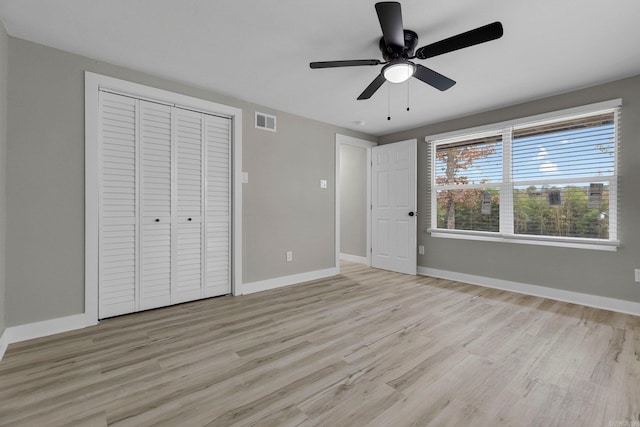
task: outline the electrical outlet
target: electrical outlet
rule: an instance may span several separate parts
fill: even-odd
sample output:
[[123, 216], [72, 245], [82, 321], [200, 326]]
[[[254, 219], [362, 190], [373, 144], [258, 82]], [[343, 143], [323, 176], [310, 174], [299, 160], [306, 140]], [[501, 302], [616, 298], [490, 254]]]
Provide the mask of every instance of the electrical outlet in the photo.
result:
[[424, 255], [425, 251], [424, 253], [424, 247], [423, 245], [419, 245], [418, 249], [418, 253], [421, 255]]
[[286, 254], [286, 261], [289, 262], [293, 261], [293, 252], [291, 251], [287, 251]]
[[640, 269], [636, 269], [634, 270], [635, 274], [635, 282], [640, 282]]

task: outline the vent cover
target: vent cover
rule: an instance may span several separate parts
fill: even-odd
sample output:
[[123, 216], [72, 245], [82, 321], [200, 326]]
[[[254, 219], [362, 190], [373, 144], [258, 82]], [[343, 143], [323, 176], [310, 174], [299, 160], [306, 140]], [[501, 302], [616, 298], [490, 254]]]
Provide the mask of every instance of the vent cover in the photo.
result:
[[262, 113], [256, 111], [255, 116], [255, 128], [267, 130], [274, 132], [276, 131], [276, 117]]

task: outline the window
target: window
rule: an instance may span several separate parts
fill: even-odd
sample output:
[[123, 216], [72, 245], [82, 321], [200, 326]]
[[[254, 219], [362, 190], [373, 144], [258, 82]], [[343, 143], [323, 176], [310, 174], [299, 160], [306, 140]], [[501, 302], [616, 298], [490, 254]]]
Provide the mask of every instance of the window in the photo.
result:
[[605, 249], [617, 246], [616, 226], [617, 178], [616, 164], [617, 146], [617, 128], [620, 100], [550, 114], [426, 139], [431, 142], [432, 222], [430, 232], [439, 237], [474, 238]]
[[436, 149], [435, 188], [437, 203], [437, 228], [499, 232], [500, 185], [503, 180], [502, 167], [502, 136], [498, 135], [482, 136], [447, 144], [439, 144]]

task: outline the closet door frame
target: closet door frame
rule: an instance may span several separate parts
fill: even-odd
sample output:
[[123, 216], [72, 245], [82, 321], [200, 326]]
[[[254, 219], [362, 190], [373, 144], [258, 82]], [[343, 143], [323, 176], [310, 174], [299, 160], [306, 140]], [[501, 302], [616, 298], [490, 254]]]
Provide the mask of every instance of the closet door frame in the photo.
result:
[[186, 109], [191, 109], [205, 113], [229, 118], [231, 122], [231, 200], [232, 213], [231, 222], [231, 288], [233, 296], [243, 294], [242, 285], [242, 110], [237, 108], [148, 86], [85, 71], [85, 307], [84, 315], [86, 325], [94, 324], [98, 322], [99, 246], [99, 190], [100, 176], [99, 165], [100, 115], [99, 94], [100, 90], [131, 96], [139, 99], [163, 103]]

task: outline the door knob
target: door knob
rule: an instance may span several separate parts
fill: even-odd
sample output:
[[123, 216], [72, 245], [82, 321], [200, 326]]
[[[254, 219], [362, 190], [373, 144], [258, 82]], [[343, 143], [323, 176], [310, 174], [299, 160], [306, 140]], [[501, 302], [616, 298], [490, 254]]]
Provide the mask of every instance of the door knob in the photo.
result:
[[411, 217], [415, 216], [415, 213], [414, 212], [410, 212], [407, 214]]
[[155, 219], [155, 222], [160, 222], [160, 219]]
[[192, 218], [188, 218], [188, 221], [192, 221]]

